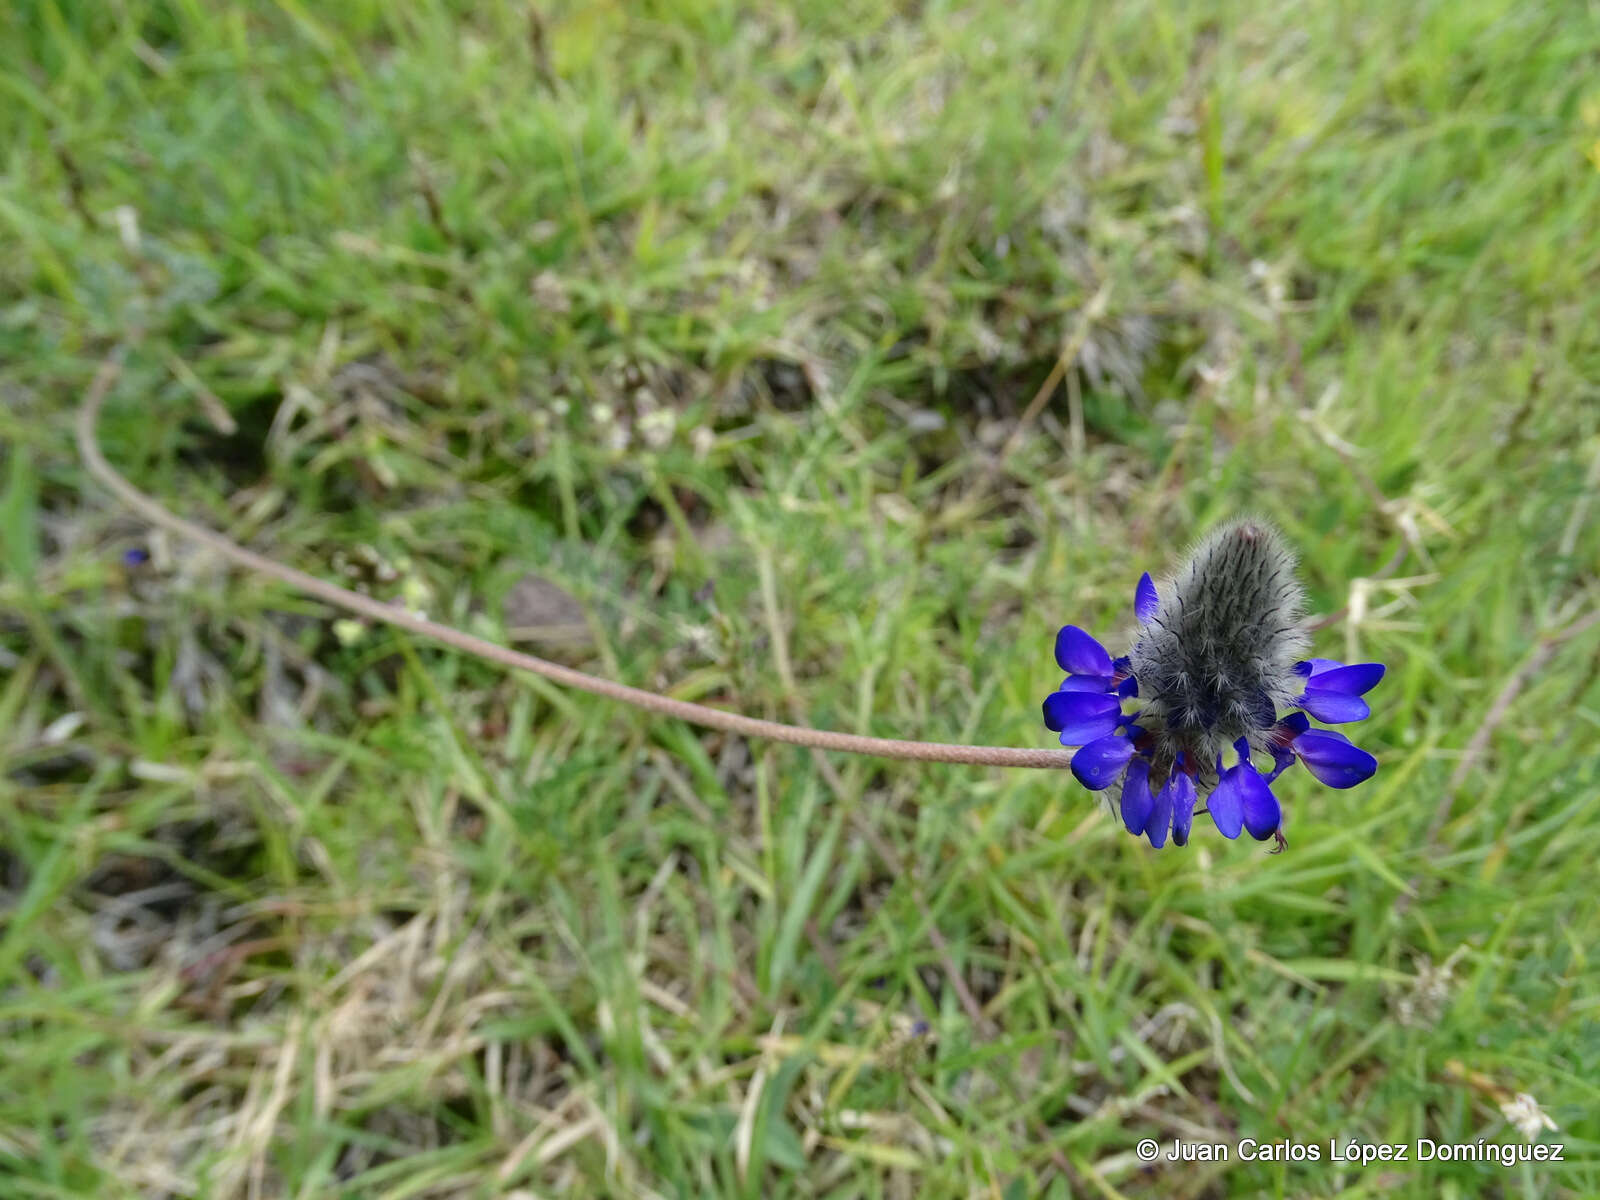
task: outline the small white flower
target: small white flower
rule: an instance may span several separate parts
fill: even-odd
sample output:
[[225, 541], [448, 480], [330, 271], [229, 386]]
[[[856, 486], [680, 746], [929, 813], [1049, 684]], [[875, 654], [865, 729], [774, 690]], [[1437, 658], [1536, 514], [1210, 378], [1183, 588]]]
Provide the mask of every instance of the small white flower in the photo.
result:
[[1520, 1092], [1509, 1100], [1500, 1102], [1501, 1112], [1510, 1124], [1514, 1127], [1530, 1142], [1537, 1141], [1541, 1131], [1556, 1131], [1559, 1127], [1542, 1109], [1536, 1099], [1526, 1092]]

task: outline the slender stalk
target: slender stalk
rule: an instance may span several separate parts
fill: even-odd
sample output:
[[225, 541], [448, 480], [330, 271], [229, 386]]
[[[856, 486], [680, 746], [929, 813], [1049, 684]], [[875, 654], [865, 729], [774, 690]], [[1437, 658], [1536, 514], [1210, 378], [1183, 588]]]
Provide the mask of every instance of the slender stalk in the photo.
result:
[[95, 438], [96, 423], [105, 399], [120, 371], [120, 356], [115, 355], [103, 362], [77, 414], [77, 444], [89, 473], [134, 512], [155, 525], [204, 546], [240, 566], [279, 581], [304, 594], [375, 621], [385, 623], [500, 666], [534, 673], [557, 683], [669, 717], [747, 737], [768, 739], [811, 748], [898, 759], [990, 766], [1058, 769], [1070, 766], [1072, 754], [1065, 750], [981, 746], [871, 737], [774, 722], [680, 700], [591, 675], [481, 639], [315, 577], [251, 551], [211, 529], [177, 516], [127, 481], [107, 462]]

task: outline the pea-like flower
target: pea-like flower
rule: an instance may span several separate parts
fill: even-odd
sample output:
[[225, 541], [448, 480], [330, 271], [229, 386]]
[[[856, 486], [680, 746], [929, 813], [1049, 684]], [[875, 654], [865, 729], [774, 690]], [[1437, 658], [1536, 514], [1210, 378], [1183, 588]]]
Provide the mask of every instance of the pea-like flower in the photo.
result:
[[[1384, 665], [1302, 657], [1308, 642], [1302, 626], [1304, 594], [1295, 576], [1295, 559], [1276, 530], [1257, 518], [1227, 523], [1202, 540], [1176, 575], [1159, 588], [1147, 572], [1134, 590], [1137, 627], [1128, 655], [1114, 659], [1101, 643], [1080, 627], [1067, 625], [1056, 635], [1056, 660], [1067, 676], [1043, 704], [1044, 722], [1066, 746], [1080, 747], [1072, 760], [1073, 775], [1090, 791], [1120, 788], [1120, 815], [1130, 834], [1147, 836], [1155, 847], [1187, 844], [1199, 797], [1221, 834], [1231, 840], [1243, 832], [1284, 845], [1282, 808], [1270, 785], [1298, 760], [1327, 787], [1349, 788], [1374, 775], [1377, 761], [1338, 731], [1311, 727], [1310, 717], [1332, 725], [1363, 720], [1371, 711], [1363, 697], [1384, 676]], [[1275, 766], [1265, 775], [1254, 764], [1254, 755], [1270, 755]]]

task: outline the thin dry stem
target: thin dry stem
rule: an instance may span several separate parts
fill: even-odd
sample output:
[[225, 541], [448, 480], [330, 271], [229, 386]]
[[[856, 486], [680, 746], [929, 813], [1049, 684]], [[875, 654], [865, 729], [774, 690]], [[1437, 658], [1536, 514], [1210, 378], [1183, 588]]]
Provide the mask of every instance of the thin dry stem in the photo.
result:
[[244, 568], [275, 579], [304, 594], [372, 620], [400, 628], [491, 663], [540, 675], [557, 683], [669, 717], [747, 737], [768, 739], [811, 748], [889, 758], [969, 765], [1057, 769], [1069, 767], [1073, 754], [1063, 750], [964, 745], [862, 736], [769, 721], [675, 699], [591, 675], [496, 644], [325, 581], [251, 551], [212, 530], [172, 514], [157, 501], [134, 487], [107, 462], [96, 441], [95, 428], [100, 409], [121, 368], [119, 354], [104, 361], [80, 408], [77, 423], [78, 449], [89, 472], [133, 511], [155, 525], [200, 544]]

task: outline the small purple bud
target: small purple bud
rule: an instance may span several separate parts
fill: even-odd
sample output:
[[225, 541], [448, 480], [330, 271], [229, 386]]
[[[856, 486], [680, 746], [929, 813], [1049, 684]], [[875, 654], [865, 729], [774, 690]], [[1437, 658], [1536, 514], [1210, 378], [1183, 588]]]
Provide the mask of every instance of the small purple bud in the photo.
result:
[[1118, 697], [1110, 693], [1086, 691], [1057, 691], [1043, 701], [1043, 715], [1046, 727], [1061, 734], [1062, 745], [1080, 746], [1113, 733], [1119, 723], [1121, 706]]
[[1155, 796], [1152, 812], [1146, 824], [1145, 832], [1153, 848], [1159, 849], [1164, 846], [1172, 826], [1174, 811], [1173, 779], [1169, 777], [1168, 781]]
[[1111, 657], [1101, 644], [1083, 629], [1068, 624], [1059, 631], [1056, 640], [1055, 654], [1058, 665], [1064, 670], [1072, 674], [1098, 676], [1110, 676], [1113, 672]]
[[1281, 825], [1281, 808], [1275, 795], [1253, 766], [1244, 763], [1239, 769], [1241, 776], [1242, 813], [1244, 827], [1256, 840], [1264, 840], [1272, 835]]
[[1125, 737], [1114, 734], [1085, 743], [1075, 754], [1071, 762], [1071, 770], [1077, 780], [1088, 790], [1097, 791], [1106, 789], [1122, 774], [1134, 752], [1133, 742]]
[[1141, 760], [1135, 760], [1128, 767], [1122, 791], [1120, 805], [1122, 818], [1127, 831], [1137, 837], [1144, 832], [1154, 806], [1154, 798], [1150, 791], [1148, 781], [1149, 765]]
[[1332, 724], [1354, 722], [1364, 720], [1370, 713], [1370, 706], [1359, 696], [1309, 685], [1304, 694], [1298, 698], [1298, 704], [1318, 720]]
[[1138, 621], [1146, 624], [1158, 610], [1159, 597], [1151, 576], [1146, 572], [1141, 577], [1136, 588], [1135, 601], [1135, 614]]
[[1385, 665], [1378, 663], [1363, 663], [1346, 666], [1335, 666], [1325, 670], [1314, 668], [1307, 689], [1313, 688], [1357, 696], [1363, 695], [1381, 681], [1386, 671]]
[[1351, 743], [1345, 736], [1333, 730], [1309, 730], [1295, 738], [1294, 749], [1311, 773], [1326, 786], [1338, 789], [1353, 787], [1371, 777], [1377, 769], [1376, 759], [1370, 754]]
[[1175, 770], [1167, 785], [1172, 795], [1172, 831], [1174, 843], [1180, 847], [1186, 845], [1189, 839], [1197, 796], [1195, 783], [1191, 776], [1180, 770]]

